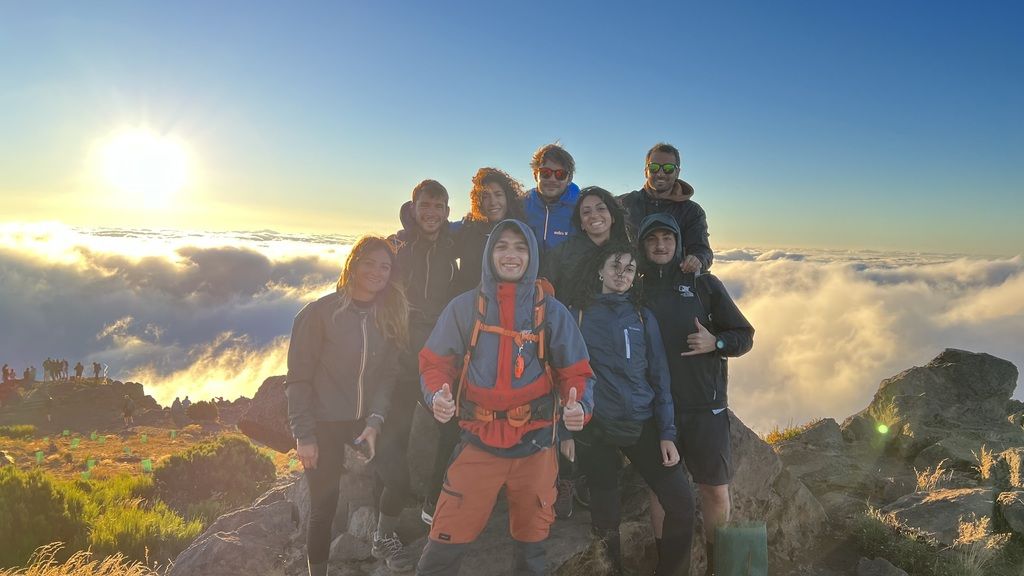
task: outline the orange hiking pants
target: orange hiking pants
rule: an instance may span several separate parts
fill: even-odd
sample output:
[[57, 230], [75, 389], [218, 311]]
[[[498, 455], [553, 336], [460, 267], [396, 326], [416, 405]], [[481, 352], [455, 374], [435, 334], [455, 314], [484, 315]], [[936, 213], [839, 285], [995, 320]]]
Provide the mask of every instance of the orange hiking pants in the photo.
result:
[[455, 450], [458, 454], [449, 467], [437, 505], [430, 535], [431, 539], [443, 543], [462, 544], [474, 541], [486, 526], [500, 490], [505, 485], [509, 508], [510, 531], [512, 538], [520, 542], [540, 542], [547, 538], [554, 519], [553, 505], [556, 496], [557, 450], [549, 448], [524, 458], [501, 458], [469, 443], [465, 443]]

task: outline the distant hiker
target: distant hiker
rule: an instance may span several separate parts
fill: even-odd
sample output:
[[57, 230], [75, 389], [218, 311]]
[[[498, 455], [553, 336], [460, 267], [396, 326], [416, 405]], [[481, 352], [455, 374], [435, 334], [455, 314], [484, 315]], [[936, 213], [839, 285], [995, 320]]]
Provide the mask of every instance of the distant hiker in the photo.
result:
[[583, 338], [569, 311], [536, 284], [539, 254], [538, 243], [528, 225], [514, 220], [499, 222], [489, 238], [479, 291], [461, 293], [446, 307], [420, 355], [421, 385], [425, 400], [439, 423], [457, 418], [462, 429], [462, 440], [447, 471], [429, 537], [417, 567], [418, 576], [456, 576], [468, 545], [476, 539], [485, 526], [502, 487], [506, 488], [513, 549], [512, 573], [519, 575], [547, 574], [544, 544], [554, 518], [550, 506], [554, 499], [558, 463], [554, 429], [560, 419], [570, 431], [580, 430], [593, 411], [591, 371]]
[[79, 360], [74, 367], [76, 376], [75, 375], [76, 380], [81, 380], [84, 372], [84, 366]]
[[[731, 507], [728, 488], [733, 472], [727, 394], [727, 358], [743, 355], [752, 348], [754, 330], [733, 301], [720, 280], [713, 275], [684, 273], [680, 269], [684, 248], [677, 221], [669, 214], [657, 213], [649, 216], [641, 223], [639, 239], [644, 300], [657, 318], [669, 365], [678, 433], [678, 447], [685, 464], [699, 490], [708, 558], [713, 559], [714, 530], [728, 521]], [[651, 515], [656, 539], [663, 535], [664, 512], [652, 497]]]
[[63, 359], [60, 365], [61, 375], [61, 379], [65, 380], [69, 380], [69, 364], [67, 360]]
[[647, 152], [644, 171], [646, 180], [644, 186], [640, 189], [618, 197], [619, 202], [627, 213], [629, 230], [636, 237], [642, 221], [650, 214], [667, 213], [675, 220], [682, 235], [683, 258], [680, 265], [683, 272], [688, 273], [708, 270], [712, 264], [713, 254], [708, 239], [708, 227], [705, 213], [701, 206], [692, 200], [695, 191], [692, 186], [680, 178], [681, 170], [679, 150], [668, 143], [658, 143]]
[[553, 143], [541, 147], [534, 153], [530, 164], [537, 186], [528, 192], [524, 204], [524, 209], [527, 222], [537, 238], [541, 260], [545, 257], [547, 252], [567, 240], [572, 231], [570, 219], [580, 191], [579, 187], [571, 181], [575, 171], [575, 163], [573, 157], [561, 146]]
[[31, 383], [35, 380], [32, 377], [32, 367], [26, 367], [23, 373], [23, 381], [26, 383]]
[[124, 420], [124, 427], [127, 428], [135, 424], [134, 423], [133, 414], [135, 410], [135, 403], [128, 394], [125, 394], [123, 399], [122, 408], [122, 412]]
[[5, 384], [9, 382], [10, 378], [10, 374], [8, 364], [4, 363], [2, 367], [2, 382]]
[[100, 379], [100, 375], [102, 368], [101, 364], [98, 362], [93, 362], [92, 367], [94, 375], [94, 379], [98, 380]]
[[459, 222], [453, 224], [456, 249], [459, 260], [459, 267], [453, 292], [453, 296], [475, 288], [480, 284], [483, 257], [488, 237], [496, 224], [504, 219], [513, 219], [525, 221], [522, 204], [524, 195], [521, 184], [505, 172], [496, 168], [485, 167], [478, 170], [472, 179], [472, 187], [470, 191], [470, 212]]
[[587, 481], [590, 499], [590, 515], [594, 535], [601, 540], [616, 574], [622, 574], [622, 559], [619, 526], [621, 520], [619, 478], [622, 456], [626, 456], [665, 509], [664, 534], [659, 546], [656, 574], [688, 574], [695, 517], [694, 497], [675, 444], [676, 433], [669, 369], [658, 323], [651, 311], [640, 306], [632, 289], [638, 258], [636, 249], [628, 244], [608, 243], [577, 270], [596, 280], [597, 287], [588, 283], [577, 308], [573, 309], [589, 351], [596, 378], [594, 416], [585, 428], [572, 436], [572, 450]]
[[172, 420], [176, 427], [184, 427], [188, 422], [188, 417], [186, 411], [180, 398], [176, 397], [173, 402], [170, 409]]
[[185, 409], [187, 414], [188, 407], [189, 408], [190, 407], [192, 403], [189, 398], [187, 394], [186, 397], [182, 400], [181, 404], [184, 409]]
[[[388, 425], [384, 427], [379, 440], [375, 470], [382, 487], [377, 530], [373, 533], [372, 552], [375, 557], [382, 558], [390, 569], [397, 571], [412, 570], [417, 559], [406, 550], [396, 531], [400, 515], [411, 492], [408, 454], [410, 434], [416, 407], [422, 402], [418, 354], [432, 331], [440, 314], [451, 298], [457, 271], [455, 244], [448, 230], [449, 196], [445, 186], [434, 180], [425, 180], [414, 186], [410, 208], [403, 219], [403, 230], [390, 239], [397, 247], [397, 268], [393, 277], [406, 294], [409, 308], [408, 324], [409, 344], [398, 355], [399, 371], [391, 399]], [[435, 500], [429, 488], [420, 516], [427, 523], [432, 521]], [[455, 443], [454, 439], [449, 439], [436, 458], [446, 465]], [[457, 438], [457, 430], [447, 435]]]
[[286, 386], [290, 427], [296, 440], [296, 453], [305, 470], [311, 502], [307, 533], [307, 562], [310, 576], [326, 576], [333, 521], [339, 495], [339, 481], [343, 468], [346, 445], [356, 445], [372, 461], [376, 453], [378, 435], [385, 424], [398, 370], [398, 352], [408, 341], [408, 305], [394, 279], [397, 256], [386, 239], [365, 235], [352, 247], [334, 292], [306, 305], [295, 318], [288, 352]]
[[52, 424], [52, 416], [54, 405], [54, 400], [52, 396], [48, 392], [44, 402], [44, 406], [46, 414], [47, 422]]

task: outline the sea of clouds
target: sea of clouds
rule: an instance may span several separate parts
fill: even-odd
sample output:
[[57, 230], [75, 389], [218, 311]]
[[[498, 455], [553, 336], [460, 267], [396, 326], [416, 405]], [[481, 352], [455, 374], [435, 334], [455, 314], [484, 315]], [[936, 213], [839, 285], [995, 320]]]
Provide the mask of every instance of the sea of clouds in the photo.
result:
[[[57, 224], [0, 224], [0, 359], [20, 372], [30, 363], [38, 368], [47, 356], [105, 364], [113, 378], [143, 382], [149, 393], [166, 406], [176, 395], [194, 398], [251, 396], [266, 376], [285, 373], [288, 338], [293, 317], [305, 303], [331, 290], [353, 238], [345, 235], [288, 235], [270, 231], [225, 233], [116, 229], [76, 229]], [[882, 379], [915, 365], [923, 365], [948, 346], [989, 353], [1024, 367], [1024, 258], [981, 258], [931, 254], [744, 248], [718, 251], [714, 269], [756, 329], [754, 350], [730, 363], [730, 402], [740, 418], [760, 432], [825, 416], [841, 419], [865, 407]]]

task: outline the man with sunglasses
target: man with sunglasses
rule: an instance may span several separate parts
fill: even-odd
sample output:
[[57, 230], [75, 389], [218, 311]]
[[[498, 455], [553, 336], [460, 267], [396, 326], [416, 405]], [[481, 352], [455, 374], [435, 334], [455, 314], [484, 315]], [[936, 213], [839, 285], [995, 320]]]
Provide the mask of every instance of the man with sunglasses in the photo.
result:
[[692, 198], [695, 189], [679, 177], [681, 172], [679, 149], [667, 143], [658, 143], [647, 152], [645, 163], [645, 184], [643, 188], [618, 197], [621, 206], [627, 213], [627, 222], [631, 237], [635, 237], [642, 221], [650, 214], [665, 212], [671, 215], [681, 229], [684, 257], [680, 266], [683, 273], [691, 273], [708, 270], [713, 263], [713, 253], [708, 240], [708, 230], [705, 211]]
[[553, 143], [541, 147], [532, 155], [531, 166], [537, 186], [528, 192], [524, 205], [526, 221], [536, 236], [542, 256], [568, 238], [572, 231], [571, 217], [581, 189], [572, 181], [575, 169], [574, 158], [561, 146]]

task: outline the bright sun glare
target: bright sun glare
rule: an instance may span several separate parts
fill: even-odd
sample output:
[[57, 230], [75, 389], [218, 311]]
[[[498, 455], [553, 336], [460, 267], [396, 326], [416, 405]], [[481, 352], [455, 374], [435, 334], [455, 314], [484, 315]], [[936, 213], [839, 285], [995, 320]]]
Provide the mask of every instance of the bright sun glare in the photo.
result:
[[101, 157], [103, 173], [107, 181], [119, 191], [141, 202], [144, 206], [152, 208], [164, 205], [186, 184], [189, 174], [189, 161], [185, 146], [176, 139], [158, 134], [146, 129], [134, 129], [120, 132], [112, 136], [102, 147]]

